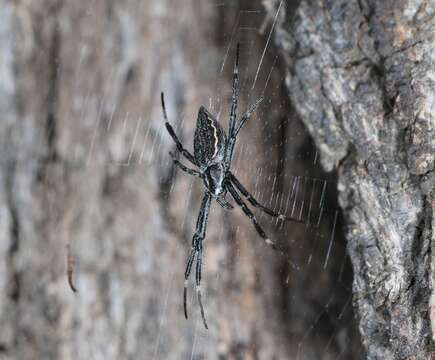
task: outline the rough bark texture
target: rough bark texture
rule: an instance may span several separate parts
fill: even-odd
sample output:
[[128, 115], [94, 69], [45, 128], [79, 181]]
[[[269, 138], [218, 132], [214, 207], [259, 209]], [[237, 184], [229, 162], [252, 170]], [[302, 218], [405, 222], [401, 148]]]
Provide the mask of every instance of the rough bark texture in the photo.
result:
[[[281, 75], [283, 68], [270, 47], [261, 57], [272, 22], [264, 27], [264, 36], [258, 36], [265, 14], [259, 1], [222, 4], [204, 0], [128, 1], [42, 0], [38, 1], [0, 1], [0, 358], [9, 359], [309, 359], [362, 358], [350, 303], [351, 271], [338, 221], [334, 242], [329, 241], [335, 216], [334, 175], [325, 177], [315, 165], [317, 158], [301, 125], [293, 118]], [[291, 263], [264, 245], [245, 216], [237, 210], [230, 214], [215, 206], [211, 211], [205, 246], [206, 257], [204, 271], [205, 302], [210, 331], [203, 330], [193, 290], [189, 299], [190, 319], [185, 321], [182, 309], [183, 273], [203, 191], [202, 183], [174, 170], [167, 152], [175, 148], [163, 125], [158, 93], [165, 91], [169, 117], [186, 146], [191, 149], [197, 110], [202, 103], [213, 110], [227, 126], [228, 103], [235, 39], [241, 39], [242, 111], [265, 89], [266, 102], [242, 132], [233, 167], [245, 185], [267, 205], [277, 207], [284, 203], [298, 174], [305, 196], [326, 184], [330, 192], [319, 208], [320, 191], [315, 191], [315, 211], [300, 194], [296, 211], [323, 216], [319, 230], [310, 225], [276, 223], [264, 216], [258, 217], [271, 237], [277, 238], [288, 252]], [[419, 176], [407, 183], [410, 206], [422, 228], [397, 255], [397, 261], [409, 261], [420, 266], [415, 271], [409, 300], [421, 306], [429, 288], [418, 293], [427, 276], [427, 260], [419, 262], [420, 254], [427, 253], [428, 242], [415, 243], [429, 232], [421, 211], [425, 203], [424, 195], [418, 196]], [[66, 245], [69, 241], [78, 262], [74, 278], [79, 292], [73, 295], [66, 282]], [[408, 155], [420, 157], [417, 132], [426, 115], [422, 110], [408, 130], [415, 147]], [[362, 65], [349, 67], [365, 80], [374, 75]], [[347, 153], [337, 137], [331, 156]], [[429, 326], [422, 314], [415, 312], [411, 323]], [[356, 264], [357, 282], [364, 286], [365, 272]], [[349, 248], [353, 254], [367, 254], [355, 244]], [[396, 104], [416, 103], [405, 94]], [[377, 90], [380, 81], [363, 85]], [[364, 302], [365, 288], [356, 287]], [[328, 117], [317, 130], [327, 129]], [[311, 110], [314, 99], [306, 94]], [[324, 164], [336, 162], [324, 156]], [[374, 104], [383, 98], [374, 94]], [[354, 159], [348, 156], [349, 170]], [[250, 91], [255, 78], [258, 85]], [[318, 106], [326, 104], [321, 97]]]
[[337, 168], [339, 172], [339, 202], [346, 220], [348, 248], [354, 270], [353, 299], [358, 319], [361, 336], [369, 359], [429, 359], [433, 355], [435, 336], [435, 281], [433, 219], [434, 150], [431, 144], [435, 117], [435, 3], [430, 0], [373, 1], [369, 0], [305, 0], [298, 2], [277, 1], [264, 2], [272, 18], [279, 11], [275, 34], [275, 39], [286, 61], [287, 85], [292, 104], [308, 129], [321, 153], [321, 163], [326, 170]]

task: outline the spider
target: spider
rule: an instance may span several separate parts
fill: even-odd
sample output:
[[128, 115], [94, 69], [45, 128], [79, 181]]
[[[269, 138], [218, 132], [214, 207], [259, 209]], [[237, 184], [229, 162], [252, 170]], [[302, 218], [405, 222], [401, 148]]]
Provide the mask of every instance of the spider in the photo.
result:
[[161, 94], [161, 102], [166, 129], [174, 141], [178, 151], [192, 164], [196, 166], [198, 170], [190, 168], [181, 163], [171, 151], [170, 154], [175, 165], [188, 174], [202, 179], [205, 186], [205, 192], [201, 205], [192, 241], [192, 245], [185, 272], [183, 300], [184, 314], [187, 320], [187, 293], [188, 281], [193, 265], [196, 259], [196, 286], [198, 301], [204, 326], [208, 329], [204, 308], [202, 304], [200, 287], [201, 279], [203, 248], [202, 243], [205, 237], [209, 211], [212, 199], [225, 209], [232, 210], [233, 206], [225, 199], [228, 191], [237, 204], [251, 221], [260, 237], [270, 246], [281, 253], [276, 243], [269, 239], [258, 222], [255, 216], [242, 198], [243, 195], [249, 203], [269, 215], [284, 220], [299, 221], [299, 220], [277, 213], [259, 203], [254, 197], [242, 184], [230, 170], [236, 138], [240, 131], [263, 99], [261, 96], [243, 115], [237, 123], [236, 118], [236, 112], [238, 104], [239, 88], [238, 66], [240, 45], [237, 43], [236, 58], [233, 72], [232, 85], [232, 97], [229, 124], [228, 137], [218, 120], [202, 105], [199, 109], [194, 137], [194, 151], [193, 156], [188, 150], [184, 148], [168, 121], [163, 92]]

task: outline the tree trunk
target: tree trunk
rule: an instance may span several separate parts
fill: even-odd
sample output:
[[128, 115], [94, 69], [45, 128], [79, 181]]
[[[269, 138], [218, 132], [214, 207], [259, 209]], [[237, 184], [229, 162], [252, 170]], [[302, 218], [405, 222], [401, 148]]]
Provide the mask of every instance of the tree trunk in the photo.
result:
[[429, 359], [433, 354], [435, 334], [433, 209], [434, 153], [431, 143], [435, 114], [435, 3], [429, 0], [378, 1], [364, 0], [301, 1], [297, 4], [277, 0], [266, 2], [270, 17], [277, 15], [275, 41], [286, 61], [286, 82], [291, 102], [312, 136], [321, 154], [321, 162], [325, 170], [338, 169], [339, 202], [346, 220], [348, 248], [354, 272], [353, 287], [353, 300], [362, 341], [369, 359]]
[[[361, 359], [362, 353], [353, 318], [350, 290], [352, 275], [341, 230], [341, 217], [335, 202], [336, 174], [324, 174], [317, 166], [317, 155], [307, 134], [294, 115], [294, 107], [309, 124], [296, 100], [288, 101], [282, 74], [286, 69], [272, 47], [268, 34], [285, 35], [285, 5], [279, 12], [279, 23], [272, 8], [270, 22], [265, 22], [265, 11], [259, 1], [215, 2], [208, 0], [124, 1], [42, 0], [34, 1], [0, 2], [0, 107], [2, 115], [0, 133], [0, 359], [316, 359]], [[239, 115], [263, 92], [266, 100], [243, 130], [237, 143], [233, 170], [249, 190], [266, 205], [302, 217], [306, 224], [275, 222], [255, 211], [269, 236], [278, 241], [286, 256], [278, 254], [265, 245], [241, 210], [224, 211], [214, 203], [207, 228], [203, 283], [205, 308], [210, 330], [203, 329], [192, 283], [189, 288], [189, 320], [184, 319], [182, 304], [184, 272], [204, 188], [204, 184], [175, 169], [167, 153], [176, 149], [164, 126], [159, 95], [164, 90], [169, 118], [186, 147], [191, 150], [197, 112], [202, 104], [211, 110], [227, 129], [235, 44], [241, 41], [241, 99]], [[409, 294], [413, 303], [422, 305], [429, 287], [422, 291], [429, 260], [419, 263], [420, 253], [429, 255], [427, 243], [421, 242], [411, 253], [388, 244], [398, 256], [411, 256], [412, 264], [418, 264]], [[416, 206], [427, 207], [424, 196], [414, 205], [421, 178], [416, 174], [413, 181], [404, 181], [411, 196], [409, 206], [424, 227], [410, 240], [427, 239], [428, 228]], [[337, 126], [327, 136], [338, 136], [325, 148], [311, 131], [321, 150], [323, 164], [331, 164], [350, 148], [340, 147]], [[71, 292], [66, 279], [67, 243], [77, 262], [73, 277], [78, 293]], [[417, 120], [409, 129], [414, 149], [410, 156], [420, 156], [415, 129], [423, 122]], [[310, 110], [325, 103], [314, 104], [316, 94], [305, 94]], [[412, 321], [424, 328], [423, 313], [415, 312]], [[358, 283], [366, 277], [354, 260]], [[382, 82], [362, 84], [363, 94]], [[361, 77], [369, 81], [376, 71], [361, 72]], [[413, 104], [416, 100], [404, 97], [395, 104]], [[329, 117], [316, 130], [328, 129]], [[344, 208], [348, 219], [354, 208]], [[394, 186], [394, 197], [403, 194]], [[317, 72], [314, 66], [304, 76]], [[349, 246], [354, 257], [358, 248]], [[309, 28], [313, 35], [320, 29]]]

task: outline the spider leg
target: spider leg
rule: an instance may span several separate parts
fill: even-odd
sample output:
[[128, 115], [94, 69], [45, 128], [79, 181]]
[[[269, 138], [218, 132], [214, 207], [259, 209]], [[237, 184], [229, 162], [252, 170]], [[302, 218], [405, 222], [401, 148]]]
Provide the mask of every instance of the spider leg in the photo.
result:
[[223, 194], [216, 198], [216, 200], [221, 207], [228, 210], [232, 210], [234, 208], [226, 199], [226, 190], [224, 190]]
[[238, 103], [239, 91], [239, 80], [238, 73], [239, 55], [240, 45], [238, 42], [236, 50], [236, 58], [233, 72], [232, 91], [232, 104], [230, 113], [229, 128], [229, 136], [231, 137], [233, 133], [235, 127], [236, 117], [236, 112]]
[[191, 270], [193, 262], [195, 259], [196, 253], [196, 249], [192, 248], [187, 264], [185, 272], [184, 290], [183, 297], [183, 304], [185, 317], [186, 319], [188, 318], [187, 311], [187, 292], [188, 280]]
[[263, 97], [260, 97], [245, 113], [241, 118], [241, 119], [234, 132], [234, 137], [236, 137], [241, 129], [246, 123], [249, 119], [253, 113], [259, 105], [264, 99]]
[[203, 251], [202, 248], [202, 244], [200, 245], [200, 249], [198, 252], [196, 264], [196, 286], [198, 301], [200, 308], [201, 316], [203, 320], [203, 323], [206, 329], [208, 329], [208, 327], [205, 316], [204, 308], [202, 302], [202, 297], [200, 287], [202, 268], [202, 255]]
[[223, 208], [227, 210], [232, 210], [234, 208], [226, 199], [220, 198], [216, 198], [217, 203]]
[[[241, 129], [246, 123], [249, 119], [252, 114], [263, 100], [263, 97], [260, 97], [246, 112], [242, 117], [239, 123], [236, 128], [234, 128], [235, 124], [233, 124], [233, 128], [228, 139], [227, 144], [227, 148], [225, 156], [224, 163], [227, 169], [231, 168], [230, 167], [237, 135]], [[231, 117], [230, 119], [230, 126], [231, 124]]]
[[195, 233], [192, 240], [192, 250], [186, 267], [184, 287], [183, 302], [185, 316], [187, 319], [187, 293], [188, 279], [191, 272], [193, 263], [196, 258], [196, 287], [199, 305], [201, 310], [201, 314], [205, 328], [208, 329], [208, 326], [205, 317], [204, 309], [202, 303], [202, 299], [200, 287], [202, 260], [202, 242], [206, 234], [206, 229], [212, 196], [208, 191], [203, 198], [197, 221]]
[[168, 120], [165, 104], [164, 98], [164, 94], [165, 93], [161, 92], [161, 102], [165, 123], [165, 125], [168, 132], [174, 141], [179, 152], [183, 154], [192, 164], [196, 165], [195, 159], [191, 153], [183, 147], [182, 143], [179, 140], [173, 128], [170, 124]]
[[242, 195], [246, 197], [250, 204], [257, 208], [258, 208], [267, 214], [273, 217], [279, 218], [281, 220], [293, 221], [296, 222], [303, 223], [303, 221], [299, 219], [294, 218], [281, 214], [277, 213], [261, 204], [256, 200], [253, 196], [240, 182], [230, 171], [229, 173], [229, 179], [234, 186], [239, 190]]
[[201, 173], [198, 171], [187, 167], [180, 162], [171, 151], [170, 154], [175, 165], [177, 166], [183, 171], [189, 174], [190, 175], [198, 177], [201, 177]]
[[267, 245], [271, 246], [273, 249], [279, 252], [282, 252], [278, 247], [275, 242], [274, 242], [268, 238], [266, 234], [262, 228], [259, 224], [255, 216], [242, 199], [239, 195], [236, 190], [231, 183], [227, 183], [227, 186], [228, 190], [233, 197], [236, 202], [241, 208], [244, 213], [249, 217], [255, 228], [257, 232]]

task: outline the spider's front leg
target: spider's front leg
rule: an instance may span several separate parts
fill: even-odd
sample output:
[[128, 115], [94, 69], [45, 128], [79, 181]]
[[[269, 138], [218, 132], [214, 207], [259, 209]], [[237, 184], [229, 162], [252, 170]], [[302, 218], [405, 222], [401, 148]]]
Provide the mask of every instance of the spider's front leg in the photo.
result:
[[264, 99], [263, 97], [259, 97], [256, 102], [243, 114], [239, 123], [234, 131], [233, 136], [236, 137], [243, 126], [244, 126], [256, 109]]
[[175, 133], [174, 129], [173, 129], [168, 120], [166, 108], [164, 98], [164, 94], [165, 93], [161, 92], [161, 102], [165, 123], [165, 125], [168, 132], [174, 141], [176, 145], [179, 152], [183, 154], [192, 164], [196, 165], [196, 163], [194, 157], [189, 151], [185, 149]]
[[[263, 97], [260, 97], [246, 112], [241, 118], [240, 122], [238, 124], [235, 128], [235, 124], [230, 128], [230, 132], [227, 144], [226, 152], [224, 162], [227, 169], [229, 170], [231, 164], [234, 148], [236, 141], [237, 136], [240, 131], [249, 119], [259, 105], [263, 101]], [[231, 117], [230, 119], [230, 125], [231, 123]]]
[[195, 281], [197, 293], [201, 314], [205, 328], [209, 329], [205, 318], [205, 314], [203, 306], [200, 286], [202, 266], [202, 256], [203, 252], [202, 247], [202, 242], [206, 234], [206, 229], [211, 202], [212, 197], [210, 193], [207, 191], [203, 198], [199, 214], [197, 221], [195, 233], [192, 240], [192, 250], [186, 267], [185, 276], [183, 300], [184, 312], [186, 319], [187, 317], [187, 291], [188, 281], [192, 268], [193, 263], [196, 259], [196, 281]]
[[230, 114], [229, 127], [229, 136], [231, 137], [234, 131], [236, 119], [236, 112], [238, 103], [239, 91], [239, 84], [238, 69], [239, 57], [240, 45], [238, 42], [236, 50], [236, 58], [233, 72], [232, 91], [232, 102]]
[[177, 166], [183, 171], [189, 174], [190, 175], [198, 177], [201, 177], [201, 173], [199, 171], [189, 168], [180, 162], [172, 152], [169, 152], [170, 156], [172, 157], [173, 163]]

